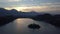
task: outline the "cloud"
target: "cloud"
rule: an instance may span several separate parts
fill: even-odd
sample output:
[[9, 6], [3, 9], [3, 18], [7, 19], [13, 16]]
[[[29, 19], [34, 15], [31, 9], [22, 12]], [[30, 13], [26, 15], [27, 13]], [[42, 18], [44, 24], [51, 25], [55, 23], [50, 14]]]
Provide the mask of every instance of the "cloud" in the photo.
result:
[[[22, 10], [22, 9], [24, 10], [27, 11], [27, 10], [35, 10], [35, 11], [54, 11], [54, 10], [60, 10], [60, 2], [40, 2], [40, 1], [39, 2], [37, 0], [0, 0], [0, 7], [3, 7], [3, 8], [16, 8], [17, 9], [17, 7], [20, 7], [18, 9], [20, 8]], [[24, 9], [25, 7], [26, 9]], [[28, 7], [26, 8], [26, 7]], [[22, 7], [22, 8], [21, 8]], [[27, 9], [28, 8], [28, 9]]]
[[15, 2], [13, 1], [17, 2], [15, 1], [22, 1], [20, 0], [6, 0], [9, 2]]
[[43, 11], [41, 12], [50, 11], [60, 11], [60, 7], [57, 7], [53, 6], [55, 7], [47, 6], [32, 6], [30, 7], [14, 7], [8, 8], [8, 7], [5, 9], [12, 9], [12, 8], [17, 10], [20, 11], [20, 10], [26, 12], [34, 10], [35, 11], [39, 12]]
[[[0, 0], [0, 7], [19, 7], [23, 6], [21, 7], [27, 6], [25, 7], [32, 6], [57, 6], [55, 7], [59, 6], [60, 8], [60, 2], [52, 2], [54, 3], [50, 2], [41, 3], [40, 0]], [[42, 1], [43, 0], [41, 0], [41, 1]], [[39, 1], [39, 2], [38, 3], [38, 1]]]
[[60, 2], [55, 2], [53, 3], [39, 3], [40, 5], [45, 6], [57, 5], [60, 5]]
[[0, 0], [0, 2], [15, 2], [20, 1], [22, 0]]

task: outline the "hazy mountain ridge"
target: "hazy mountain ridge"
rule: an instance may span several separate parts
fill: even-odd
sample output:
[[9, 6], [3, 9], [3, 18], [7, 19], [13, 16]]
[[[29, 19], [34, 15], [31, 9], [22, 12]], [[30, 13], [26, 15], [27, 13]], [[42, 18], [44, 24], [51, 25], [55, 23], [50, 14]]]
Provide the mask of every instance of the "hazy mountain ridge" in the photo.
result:
[[52, 15], [60, 14], [60, 11], [58, 10], [54, 11], [49, 11], [39, 12], [42, 14], [48, 13]]
[[28, 16], [26, 17], [30, 16], [28, 17], [33, 16], [34, 16], [38, 14], [39, 13], [33, 12], [21, 12], [23, 11], [18, 12], [18, 11], [14, 9], [10, 10], [7, 10], [3, 8], [0, 8], [0, 16], [10, 15], [17, 16], [25, 16], [23, 17]]
[[42, 11], [38, 12], [33, 11], [29, 12], [26, 12], [18, 11], [14, 9], [10, 10], [7, 10], [3, 8], [0, 8], [0, 16], [10, 15], [17, 16], [35, 16], [41, 14], [41, 15], [47, 13], [54, 15], [59, 14], [60, 14], [60, 11], [50, 11], [40, 12]]

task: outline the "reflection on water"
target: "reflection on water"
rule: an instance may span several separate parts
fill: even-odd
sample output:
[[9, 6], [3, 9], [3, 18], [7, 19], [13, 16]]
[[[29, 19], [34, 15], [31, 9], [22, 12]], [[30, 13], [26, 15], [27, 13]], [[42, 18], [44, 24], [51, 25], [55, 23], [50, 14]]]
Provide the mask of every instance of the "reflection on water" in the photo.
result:
[[[0, 34], [60, 34], [60, 28], [54, 27], [54, 26], [47, 23], [35, 21], [31, 19], [25, 18], [19, 18], [21, 19], [16, 19], [16, 20], [2, 27], [0, 27]], [[34, 30], [33, 32], [33, 30], [28, 28], [27, 26], [30, 24], [33, 24], [31, 23], [35, 23], [40, 25], [42, 27], [38, 30]]]

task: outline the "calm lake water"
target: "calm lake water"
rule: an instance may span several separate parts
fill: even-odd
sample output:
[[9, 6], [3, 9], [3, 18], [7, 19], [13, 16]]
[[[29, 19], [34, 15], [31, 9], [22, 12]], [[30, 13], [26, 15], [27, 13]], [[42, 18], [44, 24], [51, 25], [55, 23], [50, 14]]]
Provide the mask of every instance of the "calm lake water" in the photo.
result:
[[[43, 22], [35, 21], [31, 19], [27, 18], [21, 18], [17, 19], [10, 23], [4, 26], [0, 27], [0, 34], [60, 34], [60, 28], [54, 26], [50, 24]], [[38, 30], [34, 30], [33, 32], [33, 30], [28, 28], [28, 25], [34, 23], [40, 25], [42, 27]]]

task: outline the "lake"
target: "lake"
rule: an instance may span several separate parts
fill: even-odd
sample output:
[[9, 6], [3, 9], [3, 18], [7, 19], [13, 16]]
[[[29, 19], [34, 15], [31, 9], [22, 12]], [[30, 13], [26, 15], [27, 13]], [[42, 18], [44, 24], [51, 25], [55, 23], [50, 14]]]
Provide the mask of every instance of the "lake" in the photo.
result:
[[[12, 22], [11, 22], [8, 24], [4, 26], [0, 27], [0, 34], [60, 34], [60, 28], [54, 26], [50, 24], [43, 22], [36, 21], [28, 18], [19, 18], [17, 19]], [[40, 29], [36, 30], [29, 29], [28, 26], [29, 24], [33, 24], [34, 23], [40, 25], [42, 27]]]

